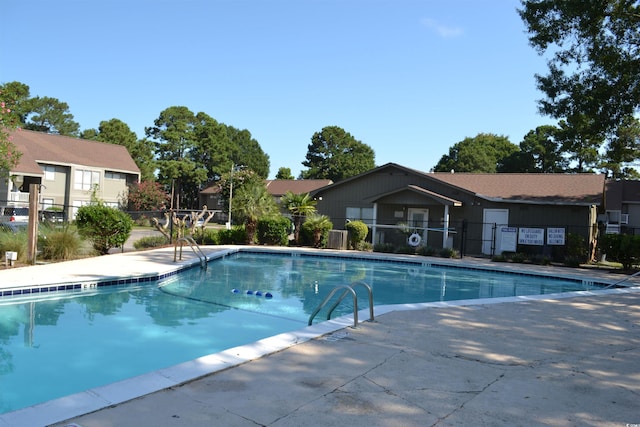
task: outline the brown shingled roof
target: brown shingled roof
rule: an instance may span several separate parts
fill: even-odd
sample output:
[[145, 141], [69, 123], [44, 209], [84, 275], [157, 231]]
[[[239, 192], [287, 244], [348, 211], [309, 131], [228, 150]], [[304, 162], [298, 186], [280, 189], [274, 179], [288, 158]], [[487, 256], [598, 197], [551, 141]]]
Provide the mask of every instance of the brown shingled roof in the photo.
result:
[[283, 196], [288, 190], [295, 194], [304, 194], [331, 184], [334, 182], [328, 179], [322, 180], [315, 180], [311, 179], [307, 180], [288, 180], [282, 179], [280, 180], [267, 180], [265, 181], [268, 192], [274, 196]]
[[25, 130], [18, 130], [11, 133], [12, 141], [23, 154], [17, 166], [11, 172], [32, 175], [41, 175], [42, 171], [38, 163], [65, 165], [79, 165], [100, 168], [116, 172], [140, 173], [139, 169], [124, 146], [63, 136]]
[[[265, 180], [265, 183], [268, 193], [275, 197], [279, 197], [283, 195], [288, 191], [290, 191], [295, 194], [304, 194], [331, 184], [334, 182], [330, 180], [313, 180]], [[216, 194], [220, 192], [220, 188], [215, 182], [199, 192], [202, 194]]]
[[462, 173], [430, 173], [429, 176], [449, 184], [471, 192], [480, 197], [493, 200], [516, 201], [523, 201], [545, 203], [601, 204], [605, 180], [605, 176], [596, 174], [487, 174]]

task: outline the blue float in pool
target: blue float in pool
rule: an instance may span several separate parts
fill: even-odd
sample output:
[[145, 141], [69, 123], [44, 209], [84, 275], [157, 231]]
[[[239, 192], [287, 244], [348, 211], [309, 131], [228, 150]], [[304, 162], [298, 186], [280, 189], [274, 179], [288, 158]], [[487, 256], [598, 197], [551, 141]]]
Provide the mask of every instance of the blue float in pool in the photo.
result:
[[252, 295], [253, 293], [253, 291], [251, 290], [247, 290], [246, 293], [248, 295]]
[[255, 294], [257, 296], [262, 296], [262, 292], [260, 291], [256, 291]]
[[265, 292], [265, 297], [268, 298], [272, 298], [273, 296], [271, 293], [267, 292], [266, 294]]
[[240, 291], [239, 290], [234, 288], [231, 292], [234, 293], [239, 293]]

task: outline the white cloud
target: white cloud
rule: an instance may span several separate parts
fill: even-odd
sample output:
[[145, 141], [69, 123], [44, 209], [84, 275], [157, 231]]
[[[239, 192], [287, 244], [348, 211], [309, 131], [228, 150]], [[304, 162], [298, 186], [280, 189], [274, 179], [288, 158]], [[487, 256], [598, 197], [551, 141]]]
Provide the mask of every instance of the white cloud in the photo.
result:
[[421, 20], [422, 25], [433, 31], [441, 37], [444, 38], [453, 38], [461, 36], [464, 32], [461, 27], [456, 27], [450, 26], [440, 23], [433, 19], [429, 18], [425, 18]]

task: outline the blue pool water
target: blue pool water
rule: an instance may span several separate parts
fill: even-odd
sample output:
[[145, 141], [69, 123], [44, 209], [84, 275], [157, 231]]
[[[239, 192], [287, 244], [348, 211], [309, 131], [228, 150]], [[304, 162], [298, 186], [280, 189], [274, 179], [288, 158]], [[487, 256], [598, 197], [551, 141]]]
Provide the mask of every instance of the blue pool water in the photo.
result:
[[[52, 293], [46, 297], [0, 298], [0, 413], [6, 412], [149, 372], [284, 332], [299, 329], [307, 325], [309, 316], [321, 301], [336, 286], [363, 280], [373, 288], [374, 305], [441, 301], [555, 293], [586, 289], [581, 282], [412, 264], [329, 257], [240, 253], [210, 262], [208, 269], [192, 268], [163, 281], [78, 291]], [[334, 316], [353, 312], [351, 299], [347, 298], [336, 310]], [[360, 309], [368, 307], [366, 294], [359, 292]], [[316, 318], [319, 322], [327, 316], [322, 312]]]

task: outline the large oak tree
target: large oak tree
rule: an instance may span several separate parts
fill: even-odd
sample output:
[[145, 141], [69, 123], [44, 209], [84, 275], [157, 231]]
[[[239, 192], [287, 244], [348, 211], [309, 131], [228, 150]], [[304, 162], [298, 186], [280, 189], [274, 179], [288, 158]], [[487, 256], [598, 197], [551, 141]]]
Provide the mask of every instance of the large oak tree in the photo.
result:
[[[640, 103], [640, 3], [636, 0], [602, 0], [596, 1], [574, 0], [521, 0], [522, 8], [518, 11], [529, 33], [530, 44], [541, 54], [547, 53], [551, 55], [548, 62], [549, 72], [545, 75], [536, 75], [538, 88], [546, 95], [539, 102], [540, 112], [565, 122], [570, 126], [576, 125], [581, 128], [575, 131], [586, 132], [583, 138], [591, 140], [615, 133], [618, 126], [638, 112]], [[583, 147], [586, 151], [592, 147]]]
[[313, 134], [306, 156], [306, 160], [301, 163], [309, 169], [301, 171], [301, 178], [306, 179], [329, 179], [335, 182], [367, 171], [375, 167], [375, 153], [371, 147], [357, 140], [349, 133], [337, 126], [329, 126]]
[[84, 139], [93, 140], [125, 146], [141, 172], [141, 181], [155, 181], [155, 171], [154, 146], [153, 142], [146, 138], [138, 140], [136, 133], [131, 130], [128, 125], [119, 119], [114, 118], [107, 121], [101, 121], [98, 130], [92, 129], [84, 130], [80, 136]]
[[510, 142], [507, 137], [488, 133], [481, 133], [472, 138], [468, 137], [450, 147], [448, 154], [443, 155], [433, 170], [439, 172], [446, 172], [493, 173], [497, 172], [497, 166], [501, 160], [519, 151], [518, 146]]

